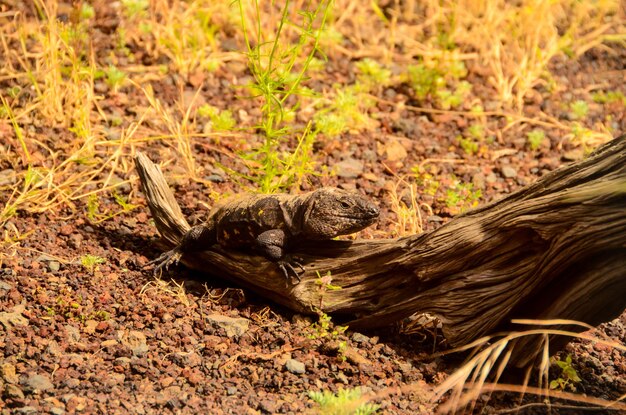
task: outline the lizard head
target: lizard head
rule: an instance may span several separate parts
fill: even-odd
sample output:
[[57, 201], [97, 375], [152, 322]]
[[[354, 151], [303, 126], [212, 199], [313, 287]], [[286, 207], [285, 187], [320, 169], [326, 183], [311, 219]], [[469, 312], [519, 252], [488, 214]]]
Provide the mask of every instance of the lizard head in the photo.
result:
[[360, 231], [374, 223], [379, 215], [379, 208], [369, 200], [358, 194], [335, 188], [322, 188], [311, 193], [308, 199], [303, 222], [303, 231], [307, 238], [316, 239], [329, 239], [341, 235], [345, 235]]

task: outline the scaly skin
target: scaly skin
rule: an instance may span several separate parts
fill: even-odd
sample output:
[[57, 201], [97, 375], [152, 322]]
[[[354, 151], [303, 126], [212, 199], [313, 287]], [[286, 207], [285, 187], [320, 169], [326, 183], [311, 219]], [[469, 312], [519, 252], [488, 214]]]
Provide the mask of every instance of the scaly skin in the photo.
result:
[[286, 259], [287, 251], [302, 240], [325, 240], [359, 231], [374, 223], [379, 214], [379, 208], [363, 196], [335, 188], [323, 188], [318, 190], [300, 195], [278, 194], [269, 195], [247, 194], [226, 200], [213, 208], [206, 223], [192, 228], [183, 238], [178, 246], [162, 255], [150, 263], [156, 265], [155, 271], [177, 263], [185, 253], [205, 250], [216, 244], [229, 249], [253, 250], [276, 263], [287, 279], [290, 280], [290, 275], [300, 281], [300, 277], [293, 265], [304, 271], [304, 267], [296, 261]]

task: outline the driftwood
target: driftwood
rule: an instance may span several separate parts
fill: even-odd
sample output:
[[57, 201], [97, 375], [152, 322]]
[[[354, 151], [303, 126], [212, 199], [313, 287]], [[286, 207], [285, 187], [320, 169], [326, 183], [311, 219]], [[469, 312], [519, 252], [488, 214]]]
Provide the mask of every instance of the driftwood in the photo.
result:
[[[364, 329], [385, 326], [416, 313], [428, 313], [442, 320], [444, 335], [452, 346], [462, 345], [485, 335], [511, 329], [510, 321], [515, 318], [537, 319], [556, 318], [578, 320], [594, 325], [617, 317], [626, 307], [626, 135], [604, 145], [588, 158], [557, 170], [499, 201], [463, 214], [431, 233], [384, 240], [330, 241], [299, 246], [293, 254], [307, 267], [300, 284], [288, 286], [275, 265], [261, 257], [238, 252], [227, 252], [217, 247], [183, 258], [182, 262], [190, 268], [211, 272], [299, 312], [310, 312], [316, 308], [351, 319], [349, 327]], [[168, 246], [175, 245], [189, 228], [160, 171], [145, 155], [137, 154], [136, 162], [145, 195], [159, 232]], [[521, 366], [533, 360], [540, 339], [536, 338], [514, 352], [514, 361]], [[322, 292], [315, 280], [329, 272], [332, 276], [332, 284], [340, 286], [342, 290]], [[573, 326], [556, 327], [582, 331]]]

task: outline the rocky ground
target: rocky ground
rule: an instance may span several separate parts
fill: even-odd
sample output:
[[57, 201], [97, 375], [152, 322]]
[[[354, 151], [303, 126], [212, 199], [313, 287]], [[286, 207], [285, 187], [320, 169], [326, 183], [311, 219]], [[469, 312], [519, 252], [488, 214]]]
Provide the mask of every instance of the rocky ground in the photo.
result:
[[[21, 235], [16, 239], [5, 238], [0, 264], [0, 414], [96, 414], [226, 413], [231, 414], [316, 413], [317, 409], [308, 392], [362, 387], [363, 396], [389, 414], [432, 414], [438, 402], [431, 402], [432, 390], [462, 363], [462, 356], [432, 357], [447, 347], [436, 326], [408, 330], [406, 322], [384, 331], [333, 333], [333, 328], [321, 328], [317, 318], [294, 313], [229, 283], [227, 276], [200, 273], [180, 267], [157, 279], [145, 265], [162, 251], [131, 164], [133, 149], [140, 148], [154, 160], [169, 161], [164, 170], [186, 215], [193, 224], [201, 221], [214, 201], [209, 195], [236, 193], [243, 187], [219, 165], [238, 170], [242, 164], [232, 155], [255, 146], [259, 137], [238, 132], [216, 139], [198, 138], [191, 149], [197, 166], [202, 166], [200, 180], [191, 180], [173, 146], [154, 139], [125, 149], [124, 161], [114, 173], [118, 191], [135, 207], [100, 221], [107, 213], [120, 210], [113, 194], [101, 194], [95, 219], [85, 199], [54, 210], [24, 210], [4, 224], [5, 235]], [[582, 159], [595, 143], [581, 144], [556, 126], [578, 117], [566, 103], [582, 100], [589, 104], [582, 123], [591, 127], [603, 121], [616, 136], [626, 130], [626, 106], [623, 101], [599, 102], [591, 97], [596, 90], [625, 92], [626, 48], [617, 45], [611, 53], [592, 49], [577, 60], [559, 57], [549, 67], [560, 87], [557, 91], [539, 88], [525, 105], [523, 116], [554, 120], [545, 130], [547, 138], [532, 150], [525, 134], [533, 127], [523, 123], [503, 131], [509, 120], [496, 116], [486, 118], [478, 149], [468, 152], [458, 141], [471, 126], [467, 116], [455, 111], [428, 111], [434, 105], [415, 101], [407, 84], [392, 85], [372, 92], [375, 104], [365, 110], [374, 122], [370, 127], [319, 140], [313, 147], [315, 161], [335, 173], [315, 176], [301, 185], [303, 191], [326, 184], [359, 191], [375, 200], [381, 209], [380, 223], [359, 235], [366, 238], [385, 238], [407, 233], [394, 206], [394, 196], [411, 205], [410, 183], [415, 186], [421, 220], [418, 231], [433, 230], [463, 210], [498, 199], [570, 161]], [[244, 64], [237, 62], [183, 82], [175, 75], [147, 79], [161, 102], [173, 103], [182, 98], [191, 101], [199, 87], [193, 106], [208, 103], [222, 109], [231, 108], [238, 125], [251, 125], [259, 110], [254, 101], [238, 99], [237, 88], [251, 78]], [[568, 384], [580, 393], [613, 401], [626, 393], [626, 354], [617, 349], [588, 341], [574, 341], [558, 356], [564, 361], [568, 354], [581, 381]], [[110, 119], [101, 128], [108, 140], [114, 140], [150, 105], [142, 90], [128, 86], [116, 90], [101, 79], [93, 87], [103, 96], [97, 105]], [[115, 11], [101, 4], [91, 30], [97, 59], [105, 61], [114, 52], [110, 26]], [[57, 152], [71, 149], [67, 130], [50, 127], [28, 116], [19, 122]], [[322, 77], [314, 79], [310, 88], [323, 91], [356, 75], [353, 63], [330, 59]], [[478, 399], [484, 413], [500, 413], [518, 404], [513, 396], [495, 394]], [[626, 314], [601, 326], [599, 332], [617, 342], [626, 343]], [[487, 81], [470, 67], [468, 79], [487, 110], [490, 104]], [[6, 190], [15, 185], [15, 164], [0, 160], [0, 181]], [[9, 119], [0, 119], [0, 137], [15, 139]], [[0, 192], [0, 202], [7, 203], [12, 192]], [[555, 409], [553, 413], [581, 413], [574, 409]], [[546, 413], [543, 405], [526, 413]], [[42, 150], [34, 150], [33, 157], [46, 157]], [[555, 379], [562, 375], [555, 365], [552, 372]], [[6, 78], [0, 82], [4, 89], [12, 85]], [[117, 56], [118, 65], [123, 66], [124, 56]], [[543, 401], [530, 397], [524, 403]]]

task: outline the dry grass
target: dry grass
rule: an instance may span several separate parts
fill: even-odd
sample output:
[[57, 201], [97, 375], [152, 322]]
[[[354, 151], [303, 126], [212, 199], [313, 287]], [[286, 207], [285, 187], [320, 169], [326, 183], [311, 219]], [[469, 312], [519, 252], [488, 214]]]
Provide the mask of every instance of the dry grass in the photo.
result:
[[[444, 395], [450, 394], [439, 410], [444, 413], [473, 413], [476, 403], [481, 396], [495, 392], [512, 392], [520, 395], [520, 406], [524, 395], [536, 395], [544, 400], [543, 405], [549, 405], [550, 399], [561, 399], [610, 409], [621, 410], [626, 408], [626, 403], [609, 401], [551, 389], [549, 377], [550, 360], [548, 336], [554, 335], [586, 340], [613, 348], [622, 352], [626, 351], [626, 345], [600, 336], [594, 328], [583, 323], [569, 320], [520, 320], [513, 323], [539, 326], [538, 328], [519, 332], [513, 332], [496, 337], [485, 337], [465, 346], [445, 353], [446, 354], [469, 350], [474, 351], [466, 363], [436, 388], [434, 400], [440, 400]], [[512, 385], [500, 384], [499, 380], [509, 364], [516, 342], [530, 336], [543, 336], [544, 340], [539, 363], [527, 371], [523, 385]], [[586, 333], [579, 333], [549, 328], [550, 325], [579, 325], [592, 332]], [[536, 367], [538, 371], [538, 386], [529, 385], [531, 373]]]
[[[244, 48], [239, 51], [224, 50], [221, 41], [228, 38], [243, 46], [237, 6], [218, 2], [120, 1], [117, 51], [128, 56], [125, 64], [115, 55], [106, 62], [96, 61], [89, 10], [83, 2], [75, 2], [80, 9], [70, 10], [67, 23], [53, 17], [69, 12], [53, 0], [37, 0], [30, 9], [32, 15], [10, 10], [1, 13], [0, 48], [4, 65], [0, 72], [2, 106], [0, 110], [0, 130], [6, 139], [0, 149], [0, 161], [15, 171], [15, 181], [4, 189], [12, 194], [0, 213], [0, 224], [22, 211], [37, 213], [65, 208], [76, 210], [76, 202], [97, 195], [105, 195], [121, 184], [111, 178], [117, 173], [128, 178], [131, 167], [128, 156], [146, 141], [166, 141], [183, 160], [189, 177], [198, 181], [201, 171], [195, 164], [194, 145], [214, 135], [205, 133], [197, 119], [197, 106], [182, 98], [177, 102], [162, 103], [151, 90], [150, 83], [171, 76], [188, 80], [199, 74], [207, 74], [233, 62], [245, 63]], [[396, 64], [402, 68], [419, 60], [426, 62], [472, 62], [486, 72], [504, 111], [492, 115], [511, 118], [506, 129], [539, 124], [564, 131], [565, 138], [589, 147], [607, 140], [611, 133], [601, 125], [591, 128], [581, 125], [576, 128], [560, 121], [507, 113], [506, 107], [522, 111], [525, 97], [548, 78], [547, 65], [555, 55], [567, 53], [575, 57], [593, 47], [609, 49], [614, 42], [624, 41], [624, 15], [618, 15], [619, 1], [582, 2], [570, 0], [550, 2], [526, 1], [514, 4], [500, 0], [473, 2], [406, 1], [381, 9], [373, 3], [350, 0], [337, 0], [320, 39], [320, 49], [331, 59], [370, 57], [384, 65]], [[101, 106], [103, 96], [95, 90], [95, 83], [110, 66], [119, 69], [123, 80], [112, 89], [141, 90], [149, 105], [133, 120], [118, 125]], [[246, 27], [261, 27], [249, 32], [252, 44], [267, 42], [280, 24], [280, 9], [263, 2], [258, 10], [254, 1], [243, 1]], [[290, 16], [295, 22], [284, 27], [284, 36], [295, 39], [302, 34], [296, 12], [309, 4], [303, 0], [290, 2]], [[165, 61], [165, 65], [144, 66], [134, 61], [130, 47], [157, 61]], [[346, 85], [324, 92], [316, 105], [331, 106]], [[397, 199], [400, 217], [409, 218], [416, 206], [401, 206]], [[400, 224], [401, 232], [420, 231], [418, 222]], [[314, 106], [303, 96], [302, 114], [306, 117]], [[346, 120], [367, 117], [352, 110]], [[107, 127], [118, 138], [113, 140], [106, 137]], [[476, 113], [460, 110], [461, 115], [474, 118]], [[321, 79], [323, 72], [313, 71], [309, 75]], [[349, 128], [368, 128], [370, 121]], [[402, 75], [391, 82], [402, 82]]]

